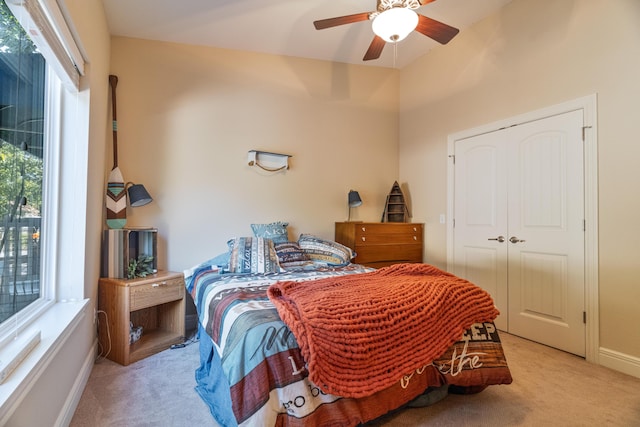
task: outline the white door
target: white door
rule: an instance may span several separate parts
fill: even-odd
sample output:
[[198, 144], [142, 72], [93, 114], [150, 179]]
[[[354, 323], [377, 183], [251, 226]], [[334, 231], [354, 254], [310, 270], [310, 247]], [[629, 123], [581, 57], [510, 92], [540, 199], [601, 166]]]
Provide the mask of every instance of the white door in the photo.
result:
[[508, 247], [505, 243], [508, 237], [507, 200], [507, 152], [504, 148], [504, 142], [493, 133], [489, 133], [455, 142], [455, 179], [454, 202], [455, 209], [453, 273], [478, 285], [490, 293], [496, 306], [502, 312], [495, 322], [497, 327], [502, 330], [508, 330], [507, 315], [508, 302], [507, 261], [507, 251]]
[[488, 290], [502, 314], [496, 323], [498, 327], [511, 333], [580, 355], [585, 355], [584, 292], [584, 194], [582, 126], [582, 111], [574, 111], [455, 142], [455, 189], [454, 272]]

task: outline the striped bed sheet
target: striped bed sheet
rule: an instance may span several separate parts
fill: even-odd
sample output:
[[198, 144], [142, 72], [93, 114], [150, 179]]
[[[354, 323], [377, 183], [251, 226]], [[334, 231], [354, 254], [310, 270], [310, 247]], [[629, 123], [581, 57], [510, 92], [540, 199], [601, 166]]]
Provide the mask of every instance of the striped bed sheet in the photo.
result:
[[390, 387], [365, 397], [349, 398], [328, 394], [308, 379], [308, 370], [295, 337], [278, 315], [276, 308], [266, 295], [269, 286], [280, 281], [306, 281], [344, 275], [365, 273], [372, 270], [354, 263], [343, 267], [321, 267], [311, 270], [263, 274], [222, 274], [215, 268], [199, 270], [187, 282], [187, 290], [192, 296], [198, 312], [201, 362], [196, 372], [197, 385], [196, 389], [209, 408], [216, 421], [222, 426], [355, 426], [372, 420], [414, 401], [427, 393], [447, 387], [451, 391], [461, 393], [477, 392], [492, 384], [510, 384], [511, 376], [495, 325], [491, 322], [475, 323], [443, 354], [434, 360], [425, 360], [423, 366], [402, 376]]

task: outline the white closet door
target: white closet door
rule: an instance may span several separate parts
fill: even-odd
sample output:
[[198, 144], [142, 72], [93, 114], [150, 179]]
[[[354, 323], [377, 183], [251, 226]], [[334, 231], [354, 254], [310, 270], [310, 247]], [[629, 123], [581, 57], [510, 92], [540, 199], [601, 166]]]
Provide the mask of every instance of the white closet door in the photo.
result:
[[455, 243], [453, 273], [474, 283], [489, 292], [501, 314], [495, 322], [497, 327], [502, 330], [507, 330], [508, 295], [507, 282], [507, 212], [505, 208], [507, 203], [507, 152], [504, 148], [504, 142], [499, 140], [494, 132], [455, 142], [455, 218], [454, 239]]
[[575, 111], [510, 128], [507, 133], [509, 186], [508, 193], [508, 234], [509, 332], [576, 354], [585, 356], [584, 290], [584, 213], [582, 111]]
[[582, 111], [574, 111], [455, 142], [455, 182], [454, 273], [475, 283], [490, 292], [501, 314], [496, 324], [502, 330], [580, 355], [585, 355], [584, 292], [584, 194], [582, 126]]

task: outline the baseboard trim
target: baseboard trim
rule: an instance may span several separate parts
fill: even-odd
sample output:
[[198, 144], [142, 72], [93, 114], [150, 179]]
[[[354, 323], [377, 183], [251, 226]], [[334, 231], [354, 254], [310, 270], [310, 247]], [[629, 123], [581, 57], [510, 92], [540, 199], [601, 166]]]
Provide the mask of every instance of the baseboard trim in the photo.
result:
[[632, 376], [640, 378], [640, 358], [632, 356], [609, 349], [601, 347], [599, 353], [599, 364], [606, 367]]

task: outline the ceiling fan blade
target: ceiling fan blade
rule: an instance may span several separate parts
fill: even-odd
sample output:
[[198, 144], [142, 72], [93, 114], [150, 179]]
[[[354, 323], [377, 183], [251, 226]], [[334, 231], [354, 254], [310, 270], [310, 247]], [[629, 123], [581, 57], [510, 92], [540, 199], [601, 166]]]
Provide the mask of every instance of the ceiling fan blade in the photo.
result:
[[362, 13], [325, 19], [314, 21], [314, 25], [317, 30], [319, 30], [333, 27], [362, 21], [369, 20], [370, 12], [364, 12]]
[[373, 60], [379, 58], [386, 43], [381, 37], [375, 35], [368, 49], [363, 58], [364, 61]]
[[415, 30], [426, 36], [427, 36], [442, 44], [446, 44], [454, 37], [458, 34], [459, 30], [446, 24], [427, 17], [423, 15], [418, 14], [419, 20], [418, 24]]

